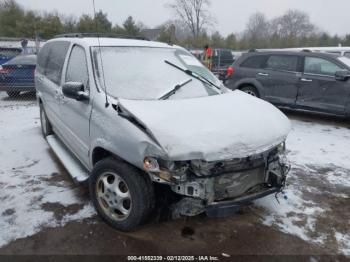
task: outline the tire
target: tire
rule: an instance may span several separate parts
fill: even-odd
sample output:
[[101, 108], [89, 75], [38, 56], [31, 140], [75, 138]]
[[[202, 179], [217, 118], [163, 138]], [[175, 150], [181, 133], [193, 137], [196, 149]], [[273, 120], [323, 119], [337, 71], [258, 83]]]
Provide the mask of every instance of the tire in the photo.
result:
[[256, 88], [253, 86], [245, 86], [240, 89], [240, 90], [246, 93], [255, 97], [259, 97], [258, 98], [260, 97], [258, 92]]
[[20, 95], [20, 91], [7, 91], [7, 94], [10, 98], [14, 98]]
[[40, 104], [40, 114], [41, 128], [43, 137], [46, 138], [48, 136], [53, 134], [52, 126], [51, 125], [44, 109], [42, 104]]
[[89, 180], [89, 189], [92, 202], [97, 212], [107, 224], [118, 230], [125, 231], [131, 231], [146, 220], [154, 207], [154, 188], [152, 183], [148, 177], [135, 168], [124, 162], [111, 158], [107, 158], [98, 162], [92, 170]]

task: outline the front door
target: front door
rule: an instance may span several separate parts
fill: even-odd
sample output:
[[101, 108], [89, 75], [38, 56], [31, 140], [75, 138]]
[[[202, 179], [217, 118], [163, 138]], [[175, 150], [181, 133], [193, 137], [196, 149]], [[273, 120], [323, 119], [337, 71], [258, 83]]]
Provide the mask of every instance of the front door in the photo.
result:
[[335, 72], [343, 69], [341, 65], [333, 61], [323, 58], [307, 56], [306, 55], [304, 63], [304, 72], [300, 79], [300, 88], [298, 94], [297, 103], [298, 107], [305, 109], [314, 110], [321, 112], [342, 115], [345, 113], [345, 105], [350, 93], [350, 84], [346, 81], [337, 81], [335, 78]]
[[[60, 111], [64, 122], [64, 130], [63, 139], [69, 147], [75, 154], [82, 163], [88, 166], [89, 160], [89, 144], [90, 139], [89, 122], [91, 111], [91, 100], [79, 101], [62, 96], [60, 107]], [[85, 92], [89, 93], [89, 81], [86, 52], [83, 47], [76, 45], [72, 47], [66, 67], [65, 78], [65, 82], [79, 82], [84, 84]]]

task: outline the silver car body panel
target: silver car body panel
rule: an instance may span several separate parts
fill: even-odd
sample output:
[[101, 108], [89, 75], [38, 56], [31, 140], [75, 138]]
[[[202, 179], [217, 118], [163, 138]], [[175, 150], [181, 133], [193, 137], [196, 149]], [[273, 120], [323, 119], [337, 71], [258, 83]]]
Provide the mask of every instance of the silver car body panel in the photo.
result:
[[[146, 127], [158, 141], [166, 154], [166, 159], [179, 161], [193, 159], [201, 159], [207, 161], [215, 161], [236, 158], [241, 158], [263, 152], [283, 142], [290, 130], [290, 123], [286, 116], [270, 104], [239, 91], [235, 91], [220, 95], [199, 98], [161, 101], [153, 101], [119, 100], [120, 106]], [[154, 152], [152, 156], [156, 156], [157, 152]]]

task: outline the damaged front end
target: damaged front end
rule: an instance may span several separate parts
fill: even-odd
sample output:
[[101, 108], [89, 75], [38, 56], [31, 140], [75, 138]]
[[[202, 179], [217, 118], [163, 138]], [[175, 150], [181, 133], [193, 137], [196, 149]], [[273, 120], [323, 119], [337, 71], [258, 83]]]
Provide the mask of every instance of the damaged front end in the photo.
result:
[[284, 153], [286, 144], [282, 144], [267, 151], [244, 158], [210, 162], [199, 160], [173, 162], [150, 158], [145, 158], [145, 167], [154, 182], [168, 184], [174, 192], [184, 197], [173, 206], [173, 217], [186, 216], [194, 216], [206, 212], [208, 216], [215, 217], [221, 217], [229, 215], [235, 212], [240, 206], [248, 204], [254, 200], [271, 194], [280, 192], [285, 185], [286, 177], [290, 167], [287, 163]]

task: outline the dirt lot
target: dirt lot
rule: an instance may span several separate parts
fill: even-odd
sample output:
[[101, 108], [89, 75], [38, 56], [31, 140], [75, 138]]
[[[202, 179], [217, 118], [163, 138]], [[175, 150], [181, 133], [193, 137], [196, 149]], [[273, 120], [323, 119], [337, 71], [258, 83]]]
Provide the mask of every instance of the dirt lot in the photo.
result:
[[230, 218], [220, 219], [210, 219], [203, 216], [179, 220], [159, 219], [156, 211], [153, 219], [134, 233], [121, 233], [106, 226], [96, 215], [90, 204], [86, 188], [74, 185], [69, 176], [53, 154], [41, 136], [39, 116], [34, 96], [30, 96], [15, 100], [0, 93], [0, 255], [22, 254], [61, 255], [67, 254], [122, 255], [191, 255], [216, 255], [220, 258], [236, 255], [313, 255], [314, 261], [323, 260], [335, 260], [334, 255], [338, 255], [340, 260], [346, 260], [345, 254], [350, 257], [350, 122], [297, 114], [287, 113], [292, 121], [293, 128], [287, 142], [288, 154], [292, 167], [285, 194], [279, 196], [279, 204], [273, 195], [256, 202]]

